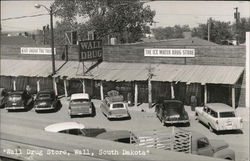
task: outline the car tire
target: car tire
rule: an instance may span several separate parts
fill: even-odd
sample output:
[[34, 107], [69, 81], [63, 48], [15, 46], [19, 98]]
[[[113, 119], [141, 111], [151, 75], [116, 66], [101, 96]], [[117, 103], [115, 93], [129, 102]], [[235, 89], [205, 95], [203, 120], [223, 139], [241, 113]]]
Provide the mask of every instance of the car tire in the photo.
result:
[[165, 126], [166, 124], [162, 118], [161, 121], [162, 126]]
[[208, 127], [210, 132], [214, 132], [214, 130], [210, 124], [209, 123], [209, 127]]

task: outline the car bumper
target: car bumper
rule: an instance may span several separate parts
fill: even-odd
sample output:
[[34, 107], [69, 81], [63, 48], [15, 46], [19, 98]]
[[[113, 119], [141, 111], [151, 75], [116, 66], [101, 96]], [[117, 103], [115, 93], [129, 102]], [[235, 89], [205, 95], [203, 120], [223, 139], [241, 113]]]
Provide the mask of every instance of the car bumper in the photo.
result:
[[187, 123], [191, 121], [189, 120], [174, 120], [172, 121], [168, 120], [163, 121], [167, 124], [171, 124], [182, 123]]
[[125, 118], [129, 117], [129, 114], [122, 114], [120, 115], [109, 115], [106, 117], [111, 118]]
[[69, 115], [88, 115], [92, 114], [92, 110], [84, 111], [76, 111], [70, 110], [69, 113]]
[[56, 109], [52, 106], [48, 106], [44, 107], [37, 107], [33, 108], [36, 110], [34, 111], [41, 111], [48, 110], [52, 110]]
[[4, 108], [7, 110], [12, 110], [25, 109], [25, 107], [23, 106], [9, 106]]

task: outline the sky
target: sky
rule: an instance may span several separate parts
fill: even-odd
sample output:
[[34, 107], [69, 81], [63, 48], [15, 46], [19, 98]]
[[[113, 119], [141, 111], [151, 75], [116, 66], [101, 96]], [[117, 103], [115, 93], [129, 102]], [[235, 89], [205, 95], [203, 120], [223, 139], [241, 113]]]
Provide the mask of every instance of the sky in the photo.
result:
[[[234, 17], [235, 7], [237, 7], [241, 17], [250, 17], [250, 2], [244, 1], [155, 1], [144, 4], [149, 5], [151, 9], [156, 11], [156, 15], [154, 19], [155, 23], [152, 27], [162, 27], [178, 25], [188, 25], [191, 27], [197, 26], [202, 23], [206, 23], [210, 17], [215, 20], [224, 21], [233, 23], [235, 21]], [[19, 19], [3, 20], [7, 18], [12, 18], [24, 16], [28, 16], [40, 14], [47, 14], [48, 12], [43, 8], [38, 9], [33, 6], [36, 4], [42, 4], [48, 7], [54, 1], [41, 1], [33, 0], [27, 1], [13, 1], [1, 0], [1, 25], [2, 31], [29, 31], [33, 30], [42, 29], [42, 26], [49, 24], [50, 20], [49, 15], [45, 15], [36, 17], [31, 17]]]

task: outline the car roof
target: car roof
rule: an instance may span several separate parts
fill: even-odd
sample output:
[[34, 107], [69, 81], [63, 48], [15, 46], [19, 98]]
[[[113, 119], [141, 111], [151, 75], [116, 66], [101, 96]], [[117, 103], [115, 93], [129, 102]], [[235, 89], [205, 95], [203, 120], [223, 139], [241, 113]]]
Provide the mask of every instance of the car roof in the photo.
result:
[[70, 100], [81, 99], [89, 99], [89, 95], [86, 93], [74, 93], [76, 94], [72, 94]]
[[231, 106], [221, 103], [209, 103], [205, 105], [207, 106], [207, 107], [217, 112], [231, 111], [235, 111], [234, 110]]
[[86, 127], [84, 125], [77, 122], [60, 122], [62, 123], [58, 123], [52, 124], [44, 128], [46, 129], [43, 130], [47, 131], [52, 132], [58, 132], [63, 130], [74, 129], [82, 129]]
[[9, 94], [23, 94], [24, 91], [14, 91]]
[[45, 94], [50, 93], [54, 93], [54, 91], [52, 90], [41, 90], [43, 91], [39, 91], [38, 94], [42, 94], [47, 93]]
[[119, 139], [126, 138], [130, 137], [130, 131], [126, 130], [117, 130], [113, 131], [108, 131], [100, 134], [95, 137], [101, 139], [114, 140], [112, 141]]

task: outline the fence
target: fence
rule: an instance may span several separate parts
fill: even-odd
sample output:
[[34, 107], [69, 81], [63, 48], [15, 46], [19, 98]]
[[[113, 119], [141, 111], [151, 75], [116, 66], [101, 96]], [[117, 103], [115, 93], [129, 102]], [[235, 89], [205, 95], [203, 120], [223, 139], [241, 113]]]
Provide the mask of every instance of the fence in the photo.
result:
[[136, 134], [132, 133], [130, 135], [130, 143], [133, 144], [140, 146], [148, 147], [153, 148], [168, 150], [179, 152], [191, 153], [191, 142], [192, 144], [191, 132], [188, 132], [180, 130], [172, 126], [171, 131], [159, 131], [155, 130], [151, 131], [147, 131], [140, 134]]

